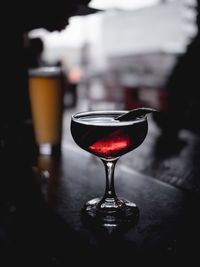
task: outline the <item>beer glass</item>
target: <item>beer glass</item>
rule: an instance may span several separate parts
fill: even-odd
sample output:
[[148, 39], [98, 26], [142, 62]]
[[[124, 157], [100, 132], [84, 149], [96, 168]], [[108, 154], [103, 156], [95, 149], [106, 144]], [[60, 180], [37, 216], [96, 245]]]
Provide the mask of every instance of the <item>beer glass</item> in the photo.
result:
[[63, 96], [64, 90], [62, 80], [62, 73], [60, 67], [38, 67], [40, 68], [29, 69], [29, 91], [31, 108], [32, 112], [32, 116], [35, 138], [40, 154], [50, 155], [52, 154], [59, 155], [61, 151], [62, 125], [63, 103]]

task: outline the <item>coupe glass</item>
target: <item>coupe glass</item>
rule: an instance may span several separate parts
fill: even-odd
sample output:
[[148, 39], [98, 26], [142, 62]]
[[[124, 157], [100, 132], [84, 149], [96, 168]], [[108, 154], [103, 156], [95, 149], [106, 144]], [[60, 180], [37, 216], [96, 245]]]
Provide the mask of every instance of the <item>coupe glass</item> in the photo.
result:
[[128, 200], [123, 198], [118, 198], [115, 191], [114, 180], [114, 171], [117, 160], [123, 155], [138, 147], [144, 140], [147, 134], [148, 128], [148, 124], [146, 115], [142, 116], [130, 121], [119, 121], [114, 118], [128, 111], [108, 110], [110, 111], [96, 111], [80, 112], [71, 116], [71, 133], [74, 140], [81, 148], [100, 158], [105, 166], [106, 178], [105, 192], [103, 197], [90, 200], [84, 205], [83, 210], [84, 215], [85, 215], [94, 222], [104, 226], [118, 226], [124, 224], [135, 222], [138, 218], [139, 214], [139, 210], [135, 204]]

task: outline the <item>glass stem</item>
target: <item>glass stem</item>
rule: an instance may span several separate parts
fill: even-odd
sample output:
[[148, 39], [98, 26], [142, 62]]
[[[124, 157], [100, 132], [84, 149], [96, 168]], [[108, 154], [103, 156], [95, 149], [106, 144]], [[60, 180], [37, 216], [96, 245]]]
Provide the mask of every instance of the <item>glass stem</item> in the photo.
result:
[[106, 211], [115, 211], [122, 206], [122, 202], [118, 199], [116, 193], [115, 194], [114, 177], [114, 172], [116, 163], [118, 159], [110, 160], [101, 159], [104, 164], [106, 173], [106, 184], [104, 196], [100, 202], [99, 204], [99, 208]]

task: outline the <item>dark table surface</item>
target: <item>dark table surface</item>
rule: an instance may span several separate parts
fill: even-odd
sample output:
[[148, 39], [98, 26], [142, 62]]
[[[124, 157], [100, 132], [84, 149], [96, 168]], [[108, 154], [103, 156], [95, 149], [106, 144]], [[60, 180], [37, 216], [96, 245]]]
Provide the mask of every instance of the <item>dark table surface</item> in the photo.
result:
[[141, 261], [150, 257], [156, 259], [160, 258], [165, 259], [198, 259], [198, 243], [200, 235], [200, 221], [199, 217], [200, 207], [200, 176], [199, 137], [188, 131], [184, 130], [180, 133], [180, 137], [184, 144], [176, 153], [161, 153], [157, 148], [157, 141], [160, 135], [159, 130], [150, 116], [149, 119], [149, 131], [146, 139], [140, 147], [120, 158], [116, 166], [115, 177], [116, 194], [122, 196], [136, 203], [140, 211], [140, 216], [138, 222], [128, 229], [105, 229], [92, 226], [81, 216], [81, 209], [86, 201], [97, 196], [103, 196], [105, 184], [105, 176], [103, 164], [99, 159], [79, 148], [71, 138], [69, 123], [72, 110], [66, 110], [64, 115], [62, 149], [61, 157], [38, 156], [31, 172], [25, 168], [28, 161], [24, 160], [28, 145], [23, 152], [15, 151], [11, 148], [1, 153], [2, 165], [0, 198], [1, 202], [0, 211], [0, 266], [14, 266], [13, 262], [28, 266], [70, 266], [70, 259], [75, 264], [80, 258], [82, 263], [104, 262], [106, 257], [106, 263], [128, 262], [138, 257]]

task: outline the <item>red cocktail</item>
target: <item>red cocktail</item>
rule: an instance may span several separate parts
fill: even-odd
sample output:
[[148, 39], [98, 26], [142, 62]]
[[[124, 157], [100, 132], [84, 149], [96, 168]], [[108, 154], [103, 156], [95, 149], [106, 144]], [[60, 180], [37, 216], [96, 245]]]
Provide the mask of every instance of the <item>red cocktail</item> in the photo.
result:
[[98, 198], [93, 199], [87, 202], [84, 207], [84, 212], [91, 218], [103, 225], [117, 226], [122, 223], [135, 220], [139, 216], [139, 211], [135, 204], [127, 200], [119, 199], [116, 195], [114, 187], [114, 171], [115, 165], [119, 157], [131, 151], [139, 146], [144, 140], [147, 134], [148, 126], [147, 118], [145, 115], [128, 121], [120, 121], [114, 118], [127, 111], [90, 111], [88, 112], [83, 112], [73, 115], [71, 121], [71, 131], [74, 141], [83, 149], [99, 157], [104, 163], [106, 171], [106, 188], [104, 196], [102, 199]]

